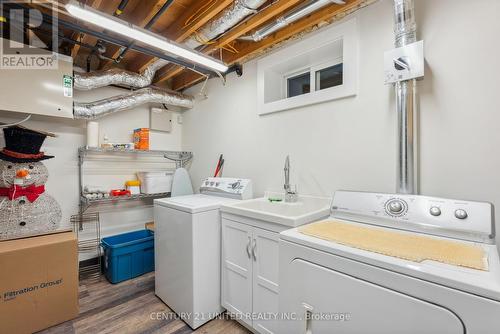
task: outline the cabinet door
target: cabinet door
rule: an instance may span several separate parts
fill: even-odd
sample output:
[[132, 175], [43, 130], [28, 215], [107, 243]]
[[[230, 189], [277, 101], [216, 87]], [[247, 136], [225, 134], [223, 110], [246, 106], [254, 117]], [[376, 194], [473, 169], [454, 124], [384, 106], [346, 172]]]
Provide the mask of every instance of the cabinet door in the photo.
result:
[[252, 227], [222, 218], [222, 306], [230, 312], [241, 316], [241, 320], [252, 327], [252, 319], [246, 316], [251, 314], [252, 310], [252, 260], [251, 253]]
[[253, 327], [260, 333], [277, 333], [276, 326], [277, 322], [271, 318], [278, 313], [279, 307], [279, 288], [278, 284], [279, 274], [279, 234], [258, 228], [253, 228], [252, 250], [253, 264], [253, 310], [254, 316]]

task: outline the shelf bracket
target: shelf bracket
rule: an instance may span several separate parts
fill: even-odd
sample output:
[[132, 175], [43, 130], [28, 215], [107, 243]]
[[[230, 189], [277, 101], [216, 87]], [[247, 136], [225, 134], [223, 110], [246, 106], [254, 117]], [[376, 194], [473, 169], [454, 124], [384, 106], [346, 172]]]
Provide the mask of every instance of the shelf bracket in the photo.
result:
[[165, 158], [175, 162], [176, 164], [176, 169], [181, 168], [183, 168], [187, 163], [189, 161], [193, 158], [193, 156], [192, 152], [179, 152], [178, 155], [178, 157], [173, 157], [168, 155], [170, 154], [165, 154], [164, 156]]

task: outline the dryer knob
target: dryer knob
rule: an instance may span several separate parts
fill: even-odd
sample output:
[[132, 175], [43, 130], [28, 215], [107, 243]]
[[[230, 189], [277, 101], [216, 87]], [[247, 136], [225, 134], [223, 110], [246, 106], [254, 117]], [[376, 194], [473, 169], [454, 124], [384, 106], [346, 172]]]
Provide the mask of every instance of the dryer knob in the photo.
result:
[[441, 213], [442, 213], [440, 208], [435, 206], [433, 207], [431, 207], [429, 211], [432, 216], [436, 216], [436, 217], [441, 215]]
[[461, 209], [457, 209], [455, 212], [455, 216], [457, 219], [461, 219], [462, 220], [467, 218], [468, 216], [467, 212], [465, 210]]
[[402, 212], [404, 208], [402, 202], [396, 200], [389, 203], [389, 211], [392, 213], [397, 214]]

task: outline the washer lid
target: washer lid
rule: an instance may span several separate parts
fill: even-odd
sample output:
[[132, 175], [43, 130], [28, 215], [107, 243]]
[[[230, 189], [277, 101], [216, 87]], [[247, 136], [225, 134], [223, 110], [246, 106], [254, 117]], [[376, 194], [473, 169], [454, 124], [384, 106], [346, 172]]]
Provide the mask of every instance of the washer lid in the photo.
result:
[[218, 209], [219, 209], [222, 203], [232, 203], [238, 200], [233, 199], [207, 195], [203, 194], [196, 194], [194, 195], [190, 195], [167, 198], [158, 199], [154, 200], [154, 204], [175, 209], [186, 212], [191, 213], [195, 213]]
[[[280, 238], [287, 241], [364, 263], [425, 280], [441, 285], [493, 299], [500, 301], [500, 265], [499, 254], [496, 246], [487, 244], [462, 241], [458, 241], [454, 239], [431, 236], [434, 238], [462, 242], [483, 248], [488, 258], [489, 271], [484, 271], [472, 269], [431, 261], [415, 262], [343, 245], [333, 242], [306, 235], [300, 232], [297, 227], [280, 233]], [[336, 219], [347, 223], [358, 224], [354, 222]], [[373, 227], [376, 228], [386, 228], [384, 227]]]

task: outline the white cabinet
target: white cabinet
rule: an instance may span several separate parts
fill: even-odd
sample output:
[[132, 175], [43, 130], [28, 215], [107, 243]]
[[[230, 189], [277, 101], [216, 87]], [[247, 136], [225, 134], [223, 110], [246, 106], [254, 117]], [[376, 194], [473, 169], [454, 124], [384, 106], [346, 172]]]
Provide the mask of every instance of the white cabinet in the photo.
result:
[[278, 313], [279, 307], [279, 288], [278, 284], [279, 274], [279, 234], [255, 227], [253, 229], [253, 237], [252, 254], [254, 257], [253, 268], [253, 312], [256, 316], [253, 322], [253, 327], [261, 333], [273, 333], [274, 323], [273, 319], [264, 319], [264, 317], [273, 315]]
[[279, 270], [278, 266], [279, 260], [279, 233], [227, 219], [223, 217], [222, 222], [222, 306], [235, 315], [244, 323], [260, 333], [275, 333], [273, 316], [277, 316], [279, 304], [279, 289], [278, 282]]
[[252, 269], [253, 259], [251, 252], [252, 233], [253, 227], [223, 219], [222, 222], [222, 306], [232, 313], [237, 314], [242, 316], [241, 320], [252, 327], [252, 321], [243, 316], [252, 312]]

